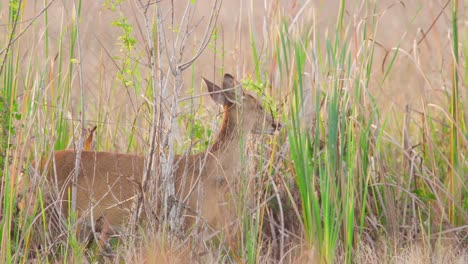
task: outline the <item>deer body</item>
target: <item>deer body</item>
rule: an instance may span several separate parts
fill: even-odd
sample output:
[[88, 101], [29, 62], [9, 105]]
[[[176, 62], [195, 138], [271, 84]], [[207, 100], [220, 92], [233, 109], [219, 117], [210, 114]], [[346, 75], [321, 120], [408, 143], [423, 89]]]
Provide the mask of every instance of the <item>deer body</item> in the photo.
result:
[[[209, 81], [205, 80], [212, 99], [223, 106], [224, 110], [222, 127], [213, 145], [209, 147], [207, 151], [196, 155], [184, 155], [176, 156], [174, 160], [174, 172], [176, 192], [180, 202], [192, 209], [192, 213], [185, 211], [185, 221], [189, 226], [194, 220], [193, 210], [199, 213], [207, 223], [220, 229], [229, 216], [228, 202], [226, 196], [238, 177], [240, 168], [241, 143], [249, 133], [256, 132], [271, 133], [278, 128], [271, 115], [263, 110], [260, 102], [251, 95], [236, 87], [236, 82], [231, 75], [226, 74], [224, 80], [222, 89]], [[141, 189], [144, 166], [144, 156], [106, 152], [82, 151], [81, 166], [77, 184], [77, 211], [78, 217], [84, 218], [88, 226], [99, 220], [104, 220], [107, 225], [116, 230], [128, 223], [131, 207]], [[76, 152], [72, 150], [55, 151], [52, 163], [49, 167], [49, 181], [56, 182], [60, 198], [63, 202], [62, 210], [67, 214], [68, 200], [68, 192], [71, 188], [76, 158]], [[203, 193], [200, 197], [197, 189], [198, 184], [202, 185]]]

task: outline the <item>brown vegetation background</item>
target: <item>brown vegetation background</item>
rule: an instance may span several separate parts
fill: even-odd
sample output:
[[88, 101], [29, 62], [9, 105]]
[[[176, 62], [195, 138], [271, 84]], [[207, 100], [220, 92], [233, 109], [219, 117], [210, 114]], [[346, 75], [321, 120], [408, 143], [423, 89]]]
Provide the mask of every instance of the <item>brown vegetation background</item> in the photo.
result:
[[[375, 12], [368, 10], [357, 1], [346, 1], [345, 20], [350, 26], [347, 30], [355, 30], [374, 18], [378, 26], [374, 28], [369, 27], [368, 31], [375, 31], [378, 45], [375, 51], [374, 61], [369, 89], [375, 97], [384, 117], [386, 112], [404, 111], [406, 104], [417, 110], [425, 103], [436, 102], [444, 99], [444, 95], [450, 84], [451, 67], [450, 28], [450, 5], [445, 1], [410, 0], [404, 1], [378, 0]], [[252, 76], [254, 72], [254, 62], [251, 45], [251, 32], [255, 38], [263, 70], [264, 78], [269, 77], [274, 88], [286, 91], [288, 87], [273, 77], [276, 64], [268, 50], [271, 41], [278, 41], [278, 15], [298, 19], [294, 22], [306, 27], [314, 22], [319, 32], [315, 32], [319, 42], [335, 30], [339, 7], [339, 0], [323, 1], [269, 1], [254, 0], [250, 1], [223, 1], [217, 25], [218, 36], [195, 62], [192, 69], [184, 72], [184, 85], [188, 88], [193, 86], [196, 95], [205, 91], [200, 76], [219, 82], [222, 72], [229, 72], [240, 78]], [[86, 115], [92, 119], [100, 104], [105, 101], [107, 121], [112, 125], [112, 113], [119, 112], [130, 124], [138, 106], [144, 99], [132, 89], [125, 88], [117, 78], [118, 69], [114, 58], [123, 56], [118, 37], [122, 35], [121, 29], [111, 24], [121, 12], [133, 26], [133, 35], [137, 41], [134, 59], [139, 61], [141, 68], [147, 67], [149, 60], [146, 50], [145, 28], [141, 14], [138, 9], [138, 1], [124, 1], [119, 9], [112, 11], [106, 8], [103, 1], [83, 1], [80, 25], [82, 66], [86, 96]], [[69, 28], [74, 18], [74, 1], [54, 1], [48, 9], [48, 35], [43, 18], [38, 19], [24, 32], [21, 58], [25, 75], [31, 63], [39, 68], [57, 70], [57, 56], [61, 37], [64, 52], [69, 52], [70, 35]], [[191, 20], [191, 26], [195, 28], [186, 45], [184, 59], [193, 56], [203, 37], [212, 6], [212, 0], [195, 0], [196, 10]], [[162, 1], [167, 36], [178, 27], [188, 1]], [[65, 109], [73, 119], [79, 119], [77, 104], [79, 100], [79, 84], [75, 71], [73, 92], [72, 109]], [[27, 2], [24, 18], [33, 18], [45, 7], [42, 1]], [[387, 80], [382, 85], [382, 79], [397, 47], [401, 49]], [[0, 24], [6, 25], [8, 19], [7, 8], [1, 8]], [[44, 92], [51, 93], [55, 84], [53, 79], [44, 85]], [[0, 28], [0, 38], [3, 42], [8, 34], [5, 26]], [[460, 0], [460, 13], [463, 24], [464, 4]], [[46, 42], [50, 49], [46, 60], [44, 55]], [[16, 76], [21, 84], [25, 76]], [[360, 48], [352, 45], [355, 54]], [[136, 102], [132, 105], [130, 98], [135, 98]], [[141, 76], [146, 81], [148, 76]]]
[[[446, 7], [444, 12], [437, 18], [447, 1], [430, 1], [422, 0], [402, 1], [378, 0], [375, 18], [378, 22], [378, 27], [368, 29], [377, 32], [376, 39], [380, 46], [376, 51], [373, 73], [374, 81], [371, 88], [378, 99], [387, 106], [402, 109], [406, 104], [419, 105], [422, 96], [431, 101], [440, 98], [446, 88], [446, 83], [451, 73], [449, 62], [451, 57], [449, 40], [446, 36], [450, 33], [450, 5]], [[224, 1], [218, 21], [219, 38], [216, 42], [218, 53], [212, 47], [207, 49], [195, 63], [195, 80], [197, 90], [200, 85], [200, 75], [218, 79], [221, 71], [231, 72], [240, 77], [252, 75], [254, 69], [249, 31], [254, 29], [260, 56], [266, 56], [260, 52], [269, 39], [263, 39], [269, 32], [272, 20], [271, 14], [275, 10], [285, 16], [292, 17], [302, 12], [297, 23], [312, 23], [311, 13], [315, 13], [318, 37], [322, 38], [333, 33], [338, 13], [339, 1], [269, 1], [254, 0], [250, 1]], [[121, 30], [111, 24], [119, 15], [105, 8], [102, 1], [83, 1], [82, 17], [80, 25], [82, 46], [82, 62], [89, 106], [96, 99], [98, 86], [104, 90], [104, 94], [108, 93], [113, 85], [123, 89], [116, 79], [117, 69], [113, 62], [112, 56], [121, 56], [117, 38], [121, 35]], [[55, 60], [58, 52], [58, 38], [63, 37], [64, 51], [68, 50], [69, 35], [59, 35], [72, 22], [74, 5], [72, 1], [56, 1], [48, 8], [50, 53], [47, 61], [38, 61], [37, 64], [47, 67]], [[197, 9], [192, 19], [193, 26], [198, 25], [193, 33], [186, 49], [186, 57], [191, 56], [200, 43], [209, 17], [212, 1], [206, 0], [196, 0]], [[138, 41], [136, 49], [142, 53], [141, 63], [146, 64], [148, 59], [144, 53], [145, 47], [144, 25], [136, 1], [124, 1], [121, 11], [134, 27], [133, 34]], [[38, 19], [23, 37], [28, 39], [29, 45], [23, 45], [23, 63], [28, 66], [30, 54], [44, 54], [45, 34], [44, 19]], [[177, 26], [188, 1], [173, 1], [161, 0], [166, 18], [166, 31], [171, 32], [171, 20]], [[361, 26], [371, 15], [363, 12], [364, 8], [353, 1], [346, 1], [345, 21], [355, 26]], [[392, 50], [399, 46], [404, 56], [399, 56], [389, 77], [392, 81], [381, 86], [379, 82], [393, 55]], [[43, 9], [43, 3], [35, 0], [34, 4], [28, 3], [25, 18], [32, 18]], [[2, 25], [7, 23], [7, 9], [3, 8], [0, 17]], [[461, 18], [463, 16], [463, 1], [460, 1]], [[272, 64], [267, 55], [263, 63]], [[3, 26], [2, 39], [8, 34]], [[186, 83], [191, 73], [187, 71], [185, 79]], [[113, 102], [121, 107], [123, 102]], [[174, 14], [170, 11], [174, 3]], [[251, 18], [253, 27], [249, 27]]]

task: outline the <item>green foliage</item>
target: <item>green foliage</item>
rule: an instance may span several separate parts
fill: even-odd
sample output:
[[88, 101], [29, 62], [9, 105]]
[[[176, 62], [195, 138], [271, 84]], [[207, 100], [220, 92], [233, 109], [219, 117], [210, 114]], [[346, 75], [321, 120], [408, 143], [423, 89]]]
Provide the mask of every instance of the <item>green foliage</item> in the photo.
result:
[[137, 42], [135, 38], [132, 34], [133, 30], [133, 26], [129, 23], [126, 17], [125, 18], [121, 12], [118, 18], [111, 24], [121, 29], [122, 35], [118, 37], [121, 48], [122, 57], [115, 57], [116, 61], [120, 61], [120, 69], [117, 75], [118, 79], [123, 83], [125, 87], [130, 87], [134, 86], [135, 74], [139, 74], [137, 69], [138, 63], [132, 58], [134, 49]]
[[459, 118], [463, 116], [463, 111], [460, 106], [461, 106], [460, 98], [459, 94], [460, 90], [460, 78], [458, 70], [460, 58], [459, 54], [458, 17], [458, 1], [452, 1], [452, 32], [453, 36], [452, 40], [453, 48], [453, 69], [450, 106], [449, 109], [452, 120], [451, 119], [450, 148], [450, 162], [449, 179], [447, 183], [449, 191], [454, 200], [450, 201], [449, 208], [449, 220], [454, 224], [464, 223], [462, 222], [465, 217], [465, 212], [458, 210], [455, 201], [463, 201], [463, 193], [466, 194], [467, 190], [463, 190], [462, 183], [466, 182], [466, 179], [461, 181], [457, 175], [463, 174], [460, 161], [462, 159], [461, 155], [463, 148], [460, 148], [460, 135], [464, 126], [459, 126], [464, 122]]
[[113, 25], [121, 29], [123, 34], [119, 37], [121, 48], [127, 52], [128, 52], [132, 51], [137, 41], [136, 40], [132, 35], [133, 27], [123, 15], [121, 13], [119, 18], [112, 22]]
[[17, 19], [19, 15], [18, 13], [20, 9], [20, 1], [18, 0], [12, 0], [10, 1], [9, 2], [9, 8], [10, 22], [14, 23]]
[[216, 45], [219, 38], [219, 31], [217, 27], [213, 29], [212, 35], [210, 40], [210, 44], [209, 42], [208, 47], [214, 51], [216, 54], [217, 50], [217, 45]]
[[245, 79], [243, 80], [242, 81], [242, 86], [247, 90], [252, 92], [256, 94], [258, 99], [262, 102], [262, 107], [267, 111], [271, 111], [271, 114], [272, 112], [274, 118], [277, 118], [278, 114], [277, 102], [275, 98], [273, 98], [271, 94], [266, 93], [266, 89], [268, 85], [268, 84], [259, 80]]
[[412, 193], [416, 195], [420, 200], [427, 204], [427, 202], [431, 201], [432, 200], [436, 201], [436, 197], [431, 191], [430, 193], [427, 189], [423, 189], [419, 188], [420, 189], [416, 189], [412, 190]]
[[16, 131], [14, 126], [14, 122], [21, 119], [21, 115], [17, 111], [17, 104], [15, 101], [11, 109], [10, 105], [4, 97], [0, 96], [0, 169], [1, 167], [0, 174], [0, 179], [3, 175], [3, 168], [8, 164], [7, 157], [7, 153], [10, 148], [15, 146], [10, 141], [15, 138], [15, 133]]
[[180, 126], [184, 126], [186, 129], [187, 138], [181, 145], [181, 149], [187, 149], [190, 147], [192, 153], [198, 153], [206, 150], [211, 143], [213, 139], [212, 135], [212, 131], [209, 126], [206, 125], [206, 122], [199, 118], [197, 114], [183, 113], [178, 116], [178, 122]]
[[247, 214], [246, 219], [246, 235], [247, 259], [246, 263], [252, 264], [257, 263], [258, 263], [259, 247], [259, 237], [258, 239], [259, 231], [259, 226], [258, 215], [253, 215]]
[[124, 0], [105, 0], [103, 4], [104, 7], [112, 11], [116, 11], [118, 7], [119, 7]]
[[7, 153], [8, 143], [8, 134], [9, 128], [8, 130], [9, 124], [9, 108], [4, 99], [0, 95], [0, 170], [0, 179], [3, 175], [3, 169], [5, 165], [6, 151]]
[[[254, 144], [261, 149], [252, 157], [242, 157], [241, 192], [238, 204], [242, 239], [228, 240], [237, 256], [230, 256], [223, 247], [223, 234], [210, 250], [234, 262], [258, 263], [265, 259], [265, 251], [276, 251], [277, 247], [263, 240], [264, 211], [273, 212], [283, 211], [287, 222], [294, 222], [298, 230], [283, 230], [292, 237], [304, 238], [317, 252], [323, 263], [336, 263], [335, 255], [343, 254], [344, 262], [356, 264], [357, 246], [377, 234], [391, 234], [393, 223], [398, 231], [409, 226], [418, 226], [420, 234], [447, 233], [440, 225], [435, 226], [433, 218], [450, 219], [450, 229], [457, 230], [467, 224], [463, 217], [468, 210], [467, 165], [466, 86], [468, 82], [467, 27], [461, 27], [456, 0], [452, 7], [450, 36], [452, 68], [445, 66], [438, 77], [426, 71], [424, 65], [416, 65], [428, 87], [436, 87], [432, 79], [443, 78], [440, 83], [450, 83], [445, 104], [421, 100], [425, 107], [408, 119], [409, 127], [387, 126], [390, 118], [402, 123], [401, 108], [390, 114], [375, 102], [372, 92], [393, 81], [402, 60], [415, 62], [426, 44], [437, 53], [437, 46], [427, 42], [433, 32], [424, 30], [423, 42], [408, 54], [407, 35], [389, 47], [375, 35], [381, 32], [377, 7], [373, 1], [361, 2], [366, 18], [345, 13], [344, 1], [340, 1], [334, 30], [327, 29], [325, 35], [316, 36], [323, 19], [319, 11], [309, 17], [307, 8], [302, 9], [292, 21], [290, 14], [273, 11], [260, 35], [254, 30], [261, 28], [251, 22], [250, 40], [251, 50], [242, 54], [253, 53], [252, 67], [245, 66], [246, 71], [254, 71], [254, 77], [242, 80], [243, 87], [257, 95], [266, 110], [271, 110], [275, 118], [282, 117], [284, 127], [277, 142], [276, 136], [264, 136], [269, 144]], [[0, 160], [1, 198], [0, 236], [4, 238], [1, 246], [0, 263], [21, 263], [29, 261], [28, 231], [33, 219], [46, 224], [46, 215], [32, 216], [21, 221], [14, 215], [16, 186], [13, 175], [8, 174], [8, 159], [14, 147], [25, 149], [25, 156], [46, 157], [50, 148], [63, 149], [69, 147], [76, 124], [70, 121], [80, 110], [73, 98], [77, 69], [81, 66], [76, 51], [78, 24], [82, 19], [79, 12], [53, 45], [46, 44], [46, 55], [40, 50], [22, 51], [24, 38], [18, 38], [5, 54], [0, 101]], [[101, 145], [107, 152], [118, 148], [137, 153], [143, 153], [146, 138], [145, 131], [150, 125], [140, 116], [152, 111], [138, 96], [153, 98], [151, 88], [140, 92], [141, 86], [152, 87], [154, 81], [141, 71], [146, 50], [140, 51], [132, 23], [121, 11], [124, 0], [104, 0], [104, 6], [118, 17], [111, 25], [120, 31], [117, 42], [120, 51], [112, 55], [118, 69], [115, 86], [135, 89], [134, 119], [130, 123], [127, 109], [118, 107], [114, 103], [124, 92], [117, 89], [109, 93], [101, 85], [101, 76], [90, 97], [109, 98], [95, 105], [87, 104], [87, 118], [97, 121], [104, 132]], [[185, 128], [184, 141], [176, 148], [179, 153], [190, 148], [193, 154], [205, 151], [213, 140], [213, 132], [207, 122], [206, 112], [194, 109], [194, 101], [187, 105], [181, 104], [184, 113], [177, 116], [179, 127]], [[10, 8], [4, 30], [8, 34], [2, 40], [18, 36], [23, 6], [30, 2], [12, 0], [0, 6]], [[285, 181], [279, 185], [292, 184], [290, 204], [275, 202], [270, 193], [275, 176]], [[72, 220], [69, 224], [70, 237], [58, 254], [66, 256], [89, 256], [73, 235]], [[209, 47], [214, 52], [216, 60], [225, 56], [221, 23], [213, 32]], [[375, 49], [380, 52], [385, 49], [385, 67], [373, 65]], [[117, 251], [136, 249], [119, 240], [110, 242]], [[400, 135], [407, 129], [413, 147], [404, 149]], [[95, 247], [90, 262], [106, 262]], [[216, 73], [224, 72], [224, 62], [215, 61]], [[251, 206], [248, 194], [252, 190], [256, 191], [255, 206]], [[185, 33], [176, 20], [171, 33]], [[193, 66], [192, 87], [198, 78], [199, 69]], [[39, 194], [39, 203], [34, 205], [34, 211], [46, 205]], [[18, 169], [28, 167], [30, 162], [18, 161]], [[282, 113], [277, 111], [280, 100], [285, 100]], [[280, 224], [278, 215], [271, 214], [274, 224]], [[59, 49], [55, 61], [51, 61], [55, 46]], [[45, 28], [45, 41], [54, 39]], [[270, 87], [269, 78], [282, 87]], [[252, 160], [256, 162], [254, 172], [249, 171]], [[279, 156], [274, 151], [279, 147], [285, 150]], [[230, 69], [243, 69], [240, 65], [229, 65]], [[258, 36], [265, 37], [260, 48]], [[46, 9], [44, 25], [49, 25]], [[14, 228], [8, 224], [13, 221], [19, 226]], [[29, 66], [23, 59], [30, 55]], [[191, 5], [200, 4], [195, 0], [189, 0]], [[149, 25], [155, 27], [157, 21], [153, 20]], [[153, 1], [150, 9], [160, 3]], [[34, 147], [26, 146], [33, 140]], [[242, 148], [251, 147], [243, 142]], [[269, 95], [272, 89], [276, 98]], [[429, 242], [435, 237], [427, 236]]]

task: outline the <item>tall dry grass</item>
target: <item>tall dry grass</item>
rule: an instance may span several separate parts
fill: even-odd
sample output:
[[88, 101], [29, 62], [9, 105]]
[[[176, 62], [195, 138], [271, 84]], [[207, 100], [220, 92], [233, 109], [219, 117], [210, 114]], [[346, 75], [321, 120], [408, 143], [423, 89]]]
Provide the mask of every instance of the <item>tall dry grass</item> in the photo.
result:
[[[117, 255], [113, 262], [143, 263], [173, 262], [324, 263], [464, 263], [468, 261], [467, 132], [467, 56], [466, 1], [223, 1], [206, 48], [189, 67], [175, 74], [169, 67], [188, 61], [203, 44], [213, 2], [204, 0], [151, 2], [141, 1], [49, 1], [36, 2], [16, 0], [0, 4], [0, 77], [2, 81], [0, 98], [1, 232], [0, 257], [2, 263], [21, 263], [40, 258], [44, 261], [59, 259], [74, 262], [108, 260], [95, 248], [87, 252], [74, 235], [73, 218], [66, 223], [68, 235], [55, 254], [34, 253], [32, 223], [45, 223], [43, 186], [36, 184], [43, 175], [30, 172], [40, 159], [48, 159], [54, 149], [79, 148], [85, 137], [85, 128], [97, 125], [93, 149], [148, 154], [150, 148], [165, 141], [152, 141], [165, 130], [170, 147], [163, 154], [181, 152], [191, 146], [193, 152], [204, 150], [219, 127], [213, 107], [204, 101], [200, 76], [218, 81], [224, 71], [243, 78], [244, 87], [255, 92], [286, 126], [279, 135], [254, 138], [245, 143], [244, 169], [240, 173], [241, 190], [237, 198], [239, 238], [223, 234], [212, 237], [193, 231], [181, 237], [175, 236], [170, 229], [139, 226], [112, 244]], [[35, 197], [26, 203], [20, 198], [31, 193]]]

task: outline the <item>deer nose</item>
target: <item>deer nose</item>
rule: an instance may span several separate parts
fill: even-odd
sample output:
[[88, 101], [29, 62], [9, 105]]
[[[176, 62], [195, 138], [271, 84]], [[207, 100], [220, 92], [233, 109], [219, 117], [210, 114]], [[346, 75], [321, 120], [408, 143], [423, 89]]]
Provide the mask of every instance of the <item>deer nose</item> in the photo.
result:
[[272, 128], [273, 127], [275, 131], [279, 131], [282, 127], [282, 124], [279, 122], [275, 122], [272, 124]]

